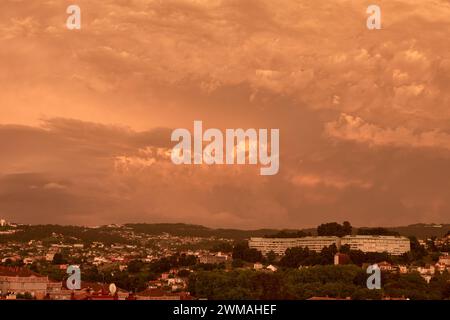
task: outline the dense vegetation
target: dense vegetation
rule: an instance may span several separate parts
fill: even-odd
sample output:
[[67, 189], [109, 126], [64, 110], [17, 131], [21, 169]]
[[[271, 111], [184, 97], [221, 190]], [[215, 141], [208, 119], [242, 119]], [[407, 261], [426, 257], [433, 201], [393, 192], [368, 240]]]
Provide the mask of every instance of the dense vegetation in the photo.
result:
[[98, 228], [91, 228], [76, 226], [46, 225], [22, 225], [16, 233], [0, 236], [0, 242], [4, 243], [13, 242], [27, 242], [31, 240], [36, 240], [43, 241], [45, 244], [58, 243], [62, 240], [66, 243], [75, 243], [79, 242], [86, 243], [91, 243], [95, 241], [107, 244], [118, 243], [128, 243], [128, 241], [121, 236], [117, 234], [112, 230], [106, 227]]
[[[183, 223], [173, 224], [126, 224], [125, 226], [128, 230], [149, 235], [160, 235], [167, 233], [176, 236], [210, 237], [243, 240], [252, 237], [266, 237], [270, 236], [287, 238], [288, 237], [301, 237], [311, 235], [331, 235], [340, 236], [348, 234], [373, 235], [393, 235], [414, 236], [421, 239], [425, 239], [431, 237], [441, 237], [450, 232], [450, 225], [442, 225], [438, 227], [431, 225], [419, 224], [402, 227], [390, 228], [353, 228], [347, 221], [342, 224], [333, 222], [320, 225], [317, 229], [289, 230], [261, 229], [255, 230], [213, 229], [198, 225], [182, 224]], [[17, 229], [17, 233], [0, 235], [0, 242], [5, 243], [13, 241], [22, 242], [27, 242], [31, 240], [37, 240], [46, 241], [50, 243], [58, 242], [54, 235], [62, 235], [65, 243], [71, 243], [78, 242], [89, 243], [94, 241], [103, 242], [106, 244], [115, 243], [127, 243], [127, 240], [120, 236], [117, 232], [117, 228], [109, 227], [92, 228], [77, 226], [43, 225], [20, 225]], [[2, 227], [0, 231], [15, 229], [10, 227]]]
[[391, 230], [384, 228], [379, 227], [375, 228], [360, 228], [357, 230], [357, 234], [360, 235], [373, 235], [392, 236], [399, 236], [400, 234], [396, 231]]
[[341, 237], [347, 235], [351, 235], [352, 233], [352, 228], [351, 224], [347, 221], [344, 221], [342, 225], [338, 223], [335, 222], [322, 224], [317, 227], [317, 234], [320, 236], [336, 236]]
[[287, 269], [273, 273], [267, 272], [258, 272], [250, 270], [236, 270], [229, 272], [220, 271], [200, 272], [191, 275], [189, 283], [189, 291], [197, 297], [216, 300], [221, 299], [237, 299], [241, 300], [254, 299], [306, 299], [316, 296], [325, 297], [361, 299], [379, 299], [384, 296], [393, 297], [403, 297], [413, 299], [450, 299], [450, 276], [447, 272], [435, 278], [428, 285], [418, 273], [404, 274], [382, 274], [382, 290], [370, 290], [366, 288], [367, 275], [362, 268], [352, 265], [336, 266], [328, 265], [326, 266], [315, 266], [299, 269]]

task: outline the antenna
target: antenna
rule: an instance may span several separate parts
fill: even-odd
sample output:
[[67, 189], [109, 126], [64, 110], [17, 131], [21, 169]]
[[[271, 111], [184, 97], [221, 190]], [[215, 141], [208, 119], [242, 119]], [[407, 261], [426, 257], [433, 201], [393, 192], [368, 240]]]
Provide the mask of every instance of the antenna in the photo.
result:
[[109, 290], [112, 296], [113, 295], [116, 293], [117, 289], [116, 285], [113, 283], [111, 283], [109, 287]]

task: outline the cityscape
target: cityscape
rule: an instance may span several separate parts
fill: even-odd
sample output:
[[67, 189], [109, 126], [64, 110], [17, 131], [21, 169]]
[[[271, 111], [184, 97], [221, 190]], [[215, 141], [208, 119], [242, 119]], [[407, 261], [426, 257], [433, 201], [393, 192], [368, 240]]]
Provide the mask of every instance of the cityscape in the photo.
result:
[[[331, 300], [398, 300], [421, 299], [450, 299], [450, 225], [416, 225], [397, 229], [417, 234], [400, 235], [396, 228], [353, 228], [349, 222], [320, 224], [317, 229], [293, 230], [258, 230], [212, 229], [196, 225], [178, 224], [130, 224], [93, 227], [17, 224], [0, 219], [0, 300], [214, 300], [223, 299], [246, 300], [250, 299]], [[376, 264], [381, 273], [381, 289], [371, 290], [366, 287], [367, 267]], [[80, 268], [80, 288], [70, 288], [68, 266]]]
[[15, 315], [25, 311], [58, 316], [96, 317], [85, 308], [94, 308], [102, 318], [150, 317], [156, 319], [293, 319], [307, 314], [319, 319], [342, 316], [407, 318], [418, 310], [447, 314], [450, 290], [450, 0], [125, 0], [0, 0], [0, 316], [9, 306]]

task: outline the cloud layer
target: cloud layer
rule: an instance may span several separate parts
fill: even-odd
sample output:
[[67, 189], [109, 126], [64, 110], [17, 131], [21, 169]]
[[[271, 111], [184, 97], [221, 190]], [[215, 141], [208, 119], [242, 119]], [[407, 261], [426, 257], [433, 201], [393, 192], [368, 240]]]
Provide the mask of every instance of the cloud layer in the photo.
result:
[[[137, 221], [191, 222], [213, 226], [242, 227], [307, 227], [326, 221], [350, 220], [356, 225], [394, 225], [419, 222], [448, 222], [450, 215], [450, 169], [448, 165], [450, 144], [450, 19], [450, 2], [441, 0], [418, 2], [404, 0], [377, 1], [382, 11], [382, 30], [369, 31], [366, 27], [366, 1], [218, 0], [132, 0], [76, 1], [82, 11], [82, 30], [70, 31], [65, 28], [67, 1], [5, 0], [0, 5], [0, 194], [0, 215], [19, 222], [89, 224]], [[206, 127], [225, 128], [280, 128], [280, 173], [273, 177], [261, 177], [256, 166], [174, 166], [170, 161], [170, 133], [173, 128], [192, 128], [193, 120], [202, 120]]]

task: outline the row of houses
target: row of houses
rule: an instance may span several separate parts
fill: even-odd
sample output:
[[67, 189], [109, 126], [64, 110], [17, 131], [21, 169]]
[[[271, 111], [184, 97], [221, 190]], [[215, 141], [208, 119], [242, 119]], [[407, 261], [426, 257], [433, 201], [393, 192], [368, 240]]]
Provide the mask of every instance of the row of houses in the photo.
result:
[[51, 281], [47, 276], [43, 276], [35, 273], [26, 268], [12, 267], [0, 267], [0, 299], [20, 299], [26, 297], [41, 300], [45, 299], [54, 300], [159, 300], [191, 300], [189, 293], [185, 292], [186, 284], [183, 278], [176, 277], [176, 273], [172, 274], [163, 274], [159, 280], [149, 283], [148, 288], [141, 292], [135, 293], [130, 293], [114, 286], [114, 292], [109, 285], [98, 283], [94, 283], [82, 281], [80, 290], [70, 290], [65, 287], [62, 282]]

